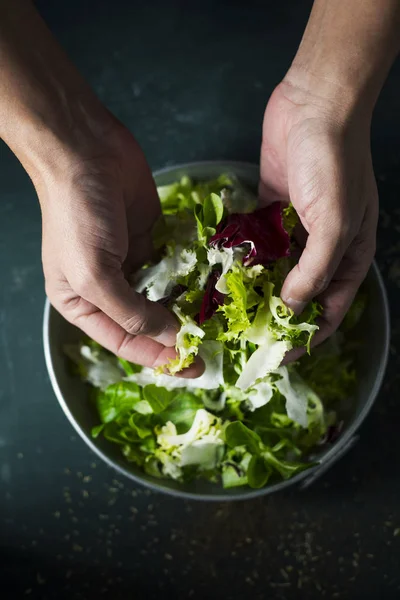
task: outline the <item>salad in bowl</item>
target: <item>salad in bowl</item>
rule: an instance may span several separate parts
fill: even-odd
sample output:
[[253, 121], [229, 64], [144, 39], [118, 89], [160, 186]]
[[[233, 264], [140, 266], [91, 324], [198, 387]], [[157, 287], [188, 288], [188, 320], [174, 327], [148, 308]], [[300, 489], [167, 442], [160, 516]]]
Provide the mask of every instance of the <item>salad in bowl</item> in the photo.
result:
[[[162, 216], [154, 229], [154, 243], [159, 260], [145, 265], [132, 279], [132, 286], [152, 301], [162, 303], [174, 313], [180, 325], [176, 343], [176, 358], [156, 370], [136, 365], [115, 356], [90, 339], [64, 347], [79, 376], [91, 385], [91, 400], [98, 416], [98, 424], [91, 431], [93, 438], [100, 436], [119, 446], [123, 458], [154, 478], [167, 478], [184, 483], [200, 478], [218, 483], [226, 489], [241, 486], [256, 488], [287, 479], [316, 464], [318, 449], [339, 437], [342, 424], [338, 407], [351, 396], [356, 380], [353, 364], [354, 342], [349, 340], [348, 333], [359, 321], [367, 299], [359, 293], [338, 332], [320, 346], [311, 350], [311, 341], [317, 329], [321, 306], [313, 302], [297, 317], [281, 300], [280, 291], [287, 274], [295, 263], [296, 244], [293, 237], [297, 216], [292, 206], [284, 207], [278, 202], [258, 209], [256, 196], [234, 176], [224, 174], [210, 181], [194, 181], [187, 177], [158, 189], [162, 207]], [[177, 373], [190, 366], [198, 355], [205, 364], [204, 373], [196, 379], [176, 377]], [[305, 355], [297, 362], [282, 366], [282, 361], [289, 350], [304, 347]]]

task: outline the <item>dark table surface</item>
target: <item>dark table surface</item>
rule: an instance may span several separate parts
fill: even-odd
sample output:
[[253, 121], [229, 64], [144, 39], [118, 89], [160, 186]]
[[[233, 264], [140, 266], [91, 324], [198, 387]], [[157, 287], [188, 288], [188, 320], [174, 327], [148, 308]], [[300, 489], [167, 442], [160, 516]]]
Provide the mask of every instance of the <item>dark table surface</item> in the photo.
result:
[[[321, 598], [400, 598], [400, 406], [399, 401], [400, 271], [400, 63], [394, 68], [378, 103], [373, 128], [373, 152], [381, 199], [378, 260], [387, 283], [391, 303], [393, 336], [389, 368], [380, 397], [362, 429], [359, 444], [307, 492], [295, 490], [255, 501], [222, 505], [186, 502], [150, 492], [120, 478], [97, 459], [76, 436], [59, 407], [49, 383], [42, 352], [41, 325], [44, 297], [40, 255], [40, 215], [33, 188], [17, 161], [4, 145], [0, 151], [0, 598], [81, 599], [104, 598], [228, 598], [284, 599]], [[38, 2], [44, 17], [71, 57], [105, 103], [137, 136], [154, 168], [185, 161], [222, 158], [256, 161], [258, 157], [262, 115], [268, 96], [289, 65], [307, 19], [310, 2], [220, 1], [135, 2], [72, 0], [61, 2]]]

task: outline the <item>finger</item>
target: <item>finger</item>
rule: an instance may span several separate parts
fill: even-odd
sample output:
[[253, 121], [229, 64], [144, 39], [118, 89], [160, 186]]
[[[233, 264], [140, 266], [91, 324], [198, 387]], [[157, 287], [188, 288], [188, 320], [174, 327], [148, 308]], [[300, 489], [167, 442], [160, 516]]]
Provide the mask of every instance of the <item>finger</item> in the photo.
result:
[[[54, 307], [70, 322], [81, 329], [85, 334], [116, 355], [129, 361], [142, 366], [154, 368], [168, 364], [169, 360], [176, 358], [176, 352], [174, 348], [166, 347], [145, 336], [134, 336], [129, 334], [110, 318], [86, 300], [76, 297], [73, 293], [62, 301], [51, 300]], [[204, 362], [200, 359], [186, 371], [179, 376], [194, 378], [200, 376], [204, 370]]]
[[301, 249], [304, 249], [306, 245], [308, 237], [308, 234], [302, 223], [299, 221], [295, 226], [293, 231], [293, 235], [294, 239], [298, 245]]
[[341, 218], [333, 219], [324, 214], [323, 220], [316, 221], [310, 229], [307, 241], [298, 263], [289, 274], [284, 283], [281, 294], [282, 300], [297, 314], [301, 313], [308, 302], [325, 290], [333, 276], [344, 254], [349, 242], [347, 225]]
[[174, 376], [178, 377], [188, 379], [196, 378], [200, 376], [204, 373], [205, 369], [205, 365], [201, 357], [197, 356], [193, 364], [179, 372]]
[[306, 349], [303, 347], [295, 348], [287, 352], [282, 361], [281, 366], [284, 366], [298, 360], [306, 353]]
[[127, 333], [133, 336], [146, 336], [165, 346], [174, 346], [176, 341], [176, 334], [179, 328], [178, 320], [162, 305], [148, 300], [142, 295], [135, 292], [124, 278], [122, 271], [113, 276], [100, 270], [98, 274], [89, 273], [85, 277], [81, 274], [78, 280], [70, 281], [71, 286], [76, 294], [98, 308], [123, 329]]
[[[336, 281], [332, 280], [326, 292], [317, 298], [323, 308], [323, 313], [318, 319], [316, 323], [319, 329], [312, 338], [310, 345], [312, 349], [320, 344], [333, 334], [340, 325], [351, 305], [362, 281], [354, 281], [342, 280]], [[291, 350], [286, 354], [282, 362], [283, 365], [299, 360], [306, 352], [306, 347], [299, 347]]]
[[[378, 216], [378, 204], [375, 202], [368, 205], [360, 231], [349, 247], [332, 280], [326, 291], [317, 298], [323, 309], [322, 314], [317, 323], [319, 328], [311, 342], [311, 348], [318, 346], [337, 330], [350, 307], [360, 286], [366, 277], [375, 253], [376, 241], [376, 231]], [[286, 364], [298, 360], [305, 352], [305, 348], [296, 348], [287, 353], [282, 364]]]
[[378, 217], [378, 202], [372, 202], [367, 207], [360, 230], [346, 252], [328, 288], [318, 299], [324, 308], [321, 317], [321, 327], [315, 337], [314, 345], [319, 344], [338, 328], [351, 305], [361, 284], [365, 279], [374, 257], [376, 246], [376, 233]]

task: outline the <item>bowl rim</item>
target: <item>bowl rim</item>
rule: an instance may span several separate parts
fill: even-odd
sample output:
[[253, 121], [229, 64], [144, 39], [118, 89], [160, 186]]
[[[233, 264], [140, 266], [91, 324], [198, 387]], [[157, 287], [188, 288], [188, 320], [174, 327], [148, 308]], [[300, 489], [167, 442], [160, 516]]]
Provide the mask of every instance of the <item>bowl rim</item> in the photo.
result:
[[[51, 312], [56, 310], [46, 297], [43, 319], [43, 341], [45, 361], [53, 390], [64, 413], [75, 430], [93, 452], [109, 466], [135, 483], [145, 486], [156, 492], [160, 492], [183, 499], [218, 502], [249, 500], [280, 491], [301, 481], [306, 482], [309, 477], [313, 478], [325, 467], [341, 454], [340, 450], [346, 447], [370, 411], [378, 394], [383, 381], [388, 361], [390, 341], [390, 315], [388, 298], [383, 279], [375, 260], [370, 267], [373, 272], [378, 284], [383, 303], [384, 321], [384, 343], [376, 378], [366, 401], [358, 415], [334, 445], [323, 456], [319, 464], [305, 471], [299, 473], [290, 479], [259, 489], [248, 488], [233, 495], [224, 492], [220, 494], [188, 492], [183, 489], [172, 489], [163, 485], [162, 480], [146, 480], [113, 460], [97, 446], [76, 420], [71, 411], [60, 387], [55, 373], [50, 342], [50, 320]], [[222, 161], [199, 161], [174, 165], [154, 171], [153, 176], [155, 177], [175, 171], [189, 169], [193, 167], [203, 168], [220, 166], [221, 168], [244, 169], [255, 171], [260, 168], [252, 162]]]

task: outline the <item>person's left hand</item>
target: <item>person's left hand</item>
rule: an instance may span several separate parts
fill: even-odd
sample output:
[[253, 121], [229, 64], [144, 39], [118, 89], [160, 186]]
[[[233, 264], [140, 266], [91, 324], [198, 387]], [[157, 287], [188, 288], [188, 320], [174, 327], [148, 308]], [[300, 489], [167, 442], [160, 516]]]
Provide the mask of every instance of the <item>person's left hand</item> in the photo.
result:
[[[159, 303], [152, 302], [131, 288], [128, 282], [129, 276], [152, 256], [152, 228], [161, 212], [160, 202], [150, 169], [139, 146], [129, 131], [112, 118], [106, 134], [94, 139], [80, 131], [72, 144], [57, 143], [45, 157], [35, 163], [33, 179], [41, 204], [43, 220], [43, 234], [42, 255], [47, 294], [52, 304], [65, 318], [103, 346], [117, 355], [132, 362], [149, 367], [163, 366], [176, 357], [175, 344], [179, 324], [175, 316]], [[203, 370], [203, 364], [199, 360], [177, 375], [185, 377], [197, 377]]]

